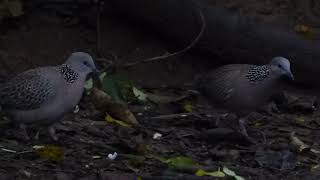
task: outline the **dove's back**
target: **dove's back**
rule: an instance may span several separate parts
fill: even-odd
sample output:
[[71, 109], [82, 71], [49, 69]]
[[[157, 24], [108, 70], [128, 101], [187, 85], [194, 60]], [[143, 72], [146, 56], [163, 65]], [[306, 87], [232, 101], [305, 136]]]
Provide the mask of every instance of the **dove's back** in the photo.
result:
[[63, 66], [56, 66], [42, 67], [26, 71], [0, 85], [0, 103], [2, 107], [14, 121], [27, 124], [32, 123], [49, 124], [59, 119], [67, 112], [72, 110], [80, 100], [83, 92], [83, 88], [78, 88], [85, 82], [85, 77], [80, 76], [75, 72], [66, 76], [64, 73]]

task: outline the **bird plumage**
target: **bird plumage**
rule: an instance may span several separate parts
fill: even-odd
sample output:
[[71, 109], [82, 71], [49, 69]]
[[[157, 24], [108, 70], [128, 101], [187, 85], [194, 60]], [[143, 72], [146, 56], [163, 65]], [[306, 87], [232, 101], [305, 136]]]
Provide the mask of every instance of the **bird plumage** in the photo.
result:
[[0, 99], [1, 97], [0, 103], [3, 107], [3, 109], [9, 109], [26, 110], [39, 108], [41, 104], [48, 100], [54, 96], [55, 96], [54, 87], [53, 83], [45, 76], [43, 72], [47, 72], [47, 70], [42, 68], [33, 69], [20, 74], [4, 83], [0, 87]]
[[49, 125], [61, 119], [64, 114], [72, 110], [78, 103], [83, 94], [85, 81], [88, 74], [96, 70], [92, 57], [86, 53], [78, 52], [72, 54], [64, 64], [56, 66], [39, 67], [34, 69], [28, 70], [10, 79], [6, 82], [0, 85], [0, 104], [2, 108], [9, 116], [12, 120], [20, 124], [45, 124]]
[[220, 67], [211, 71], [207, 75], [202, 81], [202, 89], [214, 105], [221, 106], [236, 113], [240, 116], [239, 123], [239, 130], [249, 142], [255, 143], [256, 141], [249, 136], [245, 127], [246, 117], [253, 111], [258, 109], [268, 102], [268, 101], [273, 94], [280, 90], [281, 80], [284, 76], [294, 79], [290, 69], [290, 62], [286, 58], [280, 57], [274, 57], [269, 64], [263, 65], [241, 64], [231, 64]]
[[[267, 102], [270, 97], [279, 90], [280, 85], [282, 77], [285, 73], [278, 69], [277, 63], [274, 64], [270, 63], [265, 65], [239, 64], [232, 64], [223, 66], [213, 70], [214, 71], [209, 72], [203, 81], [203, 86], [202, 88], [207, 96], [211, 99], [213, 103], [219, 104], [229, 109], [236, 111], [244, 111], [257, 109], [260, 106]], [[282, 64], [283, 59], [276, 61]]]

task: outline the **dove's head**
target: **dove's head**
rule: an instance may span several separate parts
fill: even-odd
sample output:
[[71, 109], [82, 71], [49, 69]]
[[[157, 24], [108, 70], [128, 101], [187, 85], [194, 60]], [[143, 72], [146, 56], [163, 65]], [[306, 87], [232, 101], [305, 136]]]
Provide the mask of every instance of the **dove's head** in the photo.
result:
[[270, 64], [273, 71], [273, 73], [274, 73], [279, 76], [285, 76], [289, 78], [290, 80], [294, 80], [294, 77], [292, 73], [290, 68], [290, 64], [289, 60], [283, 57], [277, 56], [279, 57], [275, 57], [271, 60]]
[[97, 74], [98, 72], [93, 59], [88, 53], [80, 52], [75, 52], [70, 55], [65, 64], [69, 65], [72, 69], [78, 73], [86, 76], [91, 73], [93, 73]]

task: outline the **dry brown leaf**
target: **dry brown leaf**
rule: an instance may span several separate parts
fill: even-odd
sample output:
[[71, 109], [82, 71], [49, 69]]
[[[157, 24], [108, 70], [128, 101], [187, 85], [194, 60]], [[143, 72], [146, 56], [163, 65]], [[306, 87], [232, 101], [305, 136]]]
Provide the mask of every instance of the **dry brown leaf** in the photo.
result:
[[36, 154], [37, 154], [42, 157], [47, 158], [54, 161], [60, 161], [64, 160], [64, 152], [62, 147], [51, 145], [47, 145], [43, 146], [36, 146], [32, 147], [35, 149]]
[[95, 87], [92, 89], [91, 95], [92, 101], [96, 108], [98, 110], [104, 113], [107, 113], [114, 118], [123, 121], [132, 125], [137, 126], [139, 125], [139, 123], [133, 114], [128, 108], [128, 107], [122, 104], [115, 103], [112, 99], [110, 95], [99, 89]]
[[300, 34], [306, 38], [311, 40], [315, 39], [315, 32], [313, 28], [309, 26], [301, 24], [298, 24], [294, 26], [294, 31], [298, 33], [299, 34]]

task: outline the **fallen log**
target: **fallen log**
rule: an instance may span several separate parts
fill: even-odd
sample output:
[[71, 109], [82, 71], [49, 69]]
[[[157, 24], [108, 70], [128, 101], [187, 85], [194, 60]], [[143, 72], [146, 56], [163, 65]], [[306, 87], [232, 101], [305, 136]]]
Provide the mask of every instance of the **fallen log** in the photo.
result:
[[152, 31], [156, 31], [170, 42], [173, 42], [180, 46], [186, 46], [196, 37], [200, 30], [202, 22], [198, 12], [201, 11], [205, 17], [206, 24], [206, 28], [200, 40], [194, 48], [198, 52], [203, 52], [200, 54], [212, 57], [212, 61], [218, 61], [222, 64], [237, 63], [247, 63], [262, 64], [268, 62], [272, 56], [285, 56], [291, 60], [293, 72], [295, 76], [297, 84], [313, 87], [315, 86], [320, 87], [320, 82], [314, 78], [320, 75], [320, 44], [306, 39], [287, 29], [268, 24], [261, 23], [248, 17], [241, 16], [237, 13], [229, 11], [221, 7], [211, 6], [201, 1], [183, 0], [134, 0], [128, 1], [110, 0], [105, 2], [108, 10], [116, 11], [119, 15], [124, 16], [130, 21], [134, 21], [148, 28], [144, 28]]

